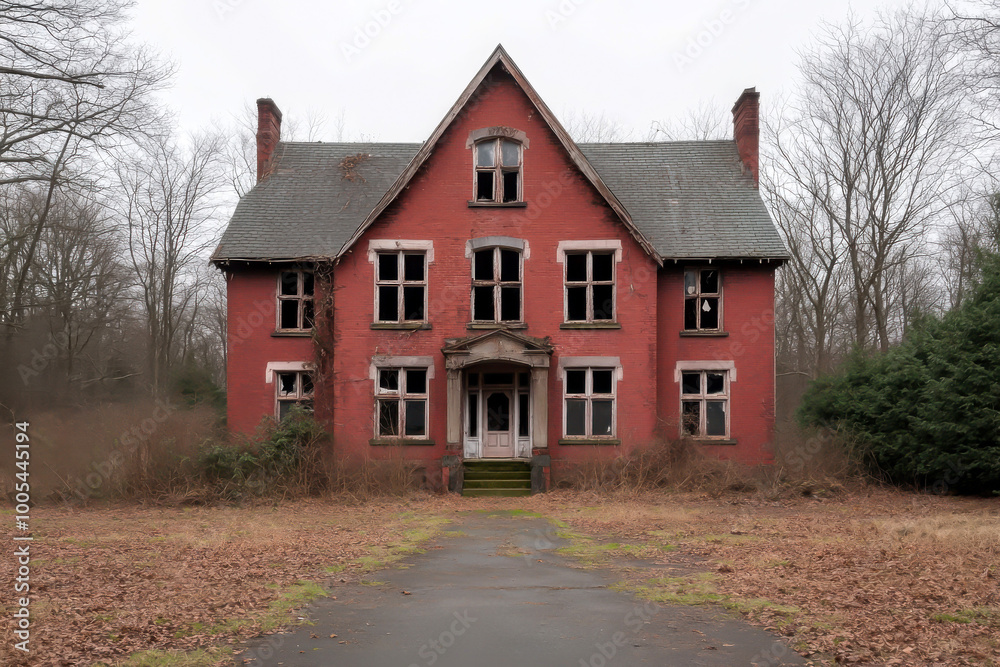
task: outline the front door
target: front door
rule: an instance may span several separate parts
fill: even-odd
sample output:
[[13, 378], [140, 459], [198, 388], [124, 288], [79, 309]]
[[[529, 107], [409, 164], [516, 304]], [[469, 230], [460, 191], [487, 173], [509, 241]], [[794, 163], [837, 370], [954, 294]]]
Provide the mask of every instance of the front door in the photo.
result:
[[482, 457], [507, 458], [513, 458], [515, 454], [515, 439], [513, 429], [513, 391], [505, 388], [492, 388], [484, 390], [485, 426]]

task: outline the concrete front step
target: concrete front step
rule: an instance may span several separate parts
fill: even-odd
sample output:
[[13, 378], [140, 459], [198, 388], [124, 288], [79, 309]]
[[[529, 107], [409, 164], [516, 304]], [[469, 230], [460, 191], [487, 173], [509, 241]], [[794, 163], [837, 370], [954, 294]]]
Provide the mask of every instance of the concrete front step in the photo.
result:
[[523, 480], [495, 479], [485, 479], [469, 480], [467, 477], [464, 483], [464, 489], [504, 488], [519, 489], [523, 488], [530, 490], [531, 486], [530, 478]]
[[531, 492], [530, 488], [524, 489], [496, 488], [485, 488], [475, 489], [464, 488], [462, 495], [468, 497], [521, 497], [530, 496]]
[[531, 470], [528, 462], [517, 460], [473, 460], [463, 462], [464, 469], [463, 496], [498, 496], [513, 497], [531, 495]]
[[465, 471], [464, 476], [465, 480], [484, 479], [503, 479], [520, 480], [525, 479], [530, 480], [530, 471], [490, 471], [469, 469]]

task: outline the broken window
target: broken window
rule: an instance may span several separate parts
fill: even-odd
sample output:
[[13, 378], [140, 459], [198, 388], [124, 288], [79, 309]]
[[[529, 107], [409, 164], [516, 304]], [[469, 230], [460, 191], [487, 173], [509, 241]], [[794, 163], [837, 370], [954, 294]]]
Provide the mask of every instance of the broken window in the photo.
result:
[[522, 149], [518, 142], [505, 138], [491, 138], [476, 143], [475, 156], [475, 202], [509, 203], [521, 201], [521, 167]]
[[721, 315], [721, 305], [722, 301], [720, 272], [716, 269], [694, 269], [685, 271], [684, 278], [685, 309], [684, 314], [684, 329], [689, 331], [706, 330], [720, 330], [722, 326]]
[[314, 386], [312, 372], [304, 371], [276, 372], [276, 416], [280, 420], [286, 417], [292, 406], [299, 405], [312, 412], [313, 407], [313, 400]]
[[565, 260], [565, 322], [592, 322], [613, 321], [615, 317], [614, 269], [615, 265], [614, 252], [594, 251], [566, 253]]
[[428, 431], [428, 369], [423, 367], [403, 368], [379, 368], [377, 377], [375, 414], [376, 426], [376, 437], [397, 437], [426, 438]]
[[728, 372], [723, 370], [710, 370], [706, 371], [682, 371], [681, 388], [681, 433], [686, 436], [710, 438], [727, 438], [729, 433], [729, 383]]
[[564, 383], [565, 394], [564, 433], [567, 438], [577, 437], [596, 438], [613, 438], [615, 434], [615, 408], [616, 392], [615, 369], [609, 368], [572, 368], [565, 370]]
[[375, 310], [377, 322], [393, 323], [422, 322], [426, 321], [426, 295], [427, 291], [426, 260], [426, 253], [419, 251], [378, 252], [376, 267], [376, 299]]
[[313, 328], [314, 316], [314, 273], [306, 270], [279, 271], [278, 298], [278, 331], [305, 331]]
[[472, 316], [475, 322], [520, 322], [522, 318], [522, 307], [521, 252], [512, 249], [495, 247], [475, 251], [473, 259]]

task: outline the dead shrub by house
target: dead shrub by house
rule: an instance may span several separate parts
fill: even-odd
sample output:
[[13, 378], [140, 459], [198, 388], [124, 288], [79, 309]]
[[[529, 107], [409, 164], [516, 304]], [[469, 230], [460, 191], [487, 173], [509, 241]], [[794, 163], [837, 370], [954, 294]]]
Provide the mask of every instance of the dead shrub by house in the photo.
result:
[[421, 465], [416, 462], [407, 460], [400, 448], [395, 448], [387, 457], [378, 459], [367, 457], [361, 459], [343, 458], [333, 463], [329, 489], [331, 494], [355, 501], [362, 501], [385, 497], [398, 497], [405, 496], [427, 486], [426, 472]]
[[[168, 400], [145, 399], [124, 403], [104, 404], [83, 408], [63, 408], [36, 413], [31, 416], [32, 458], [40, 463], [32, 467], [32, 486], [35, 497], [82, 501], [92, 498], [120, 498], [143, 499], [189, 484], [193, 468], [193, 461], [204, 442], [213, 435], [217, 418], [211, 408], [203, 406], [181, 407]], [[8, 468], [12, 458], [4, 462], [3, 477], [4, 487], [8, 492], [13, 478]]]
[[596, 447], [591, 457], [567, 470], [560, 476], [559, 486], [599, 492], [628, 494], [657, 490], [698, 491], [714, 496], [729, 492], [754, 492], [773, 497], [788, 494], [810, 495], [837, 492], [849, 484], [862, 484], [864, 479], [861, 467], [843, 442], [831, 437], [822, 437], [812, 440], [788, 436], [775, 446], [775, 465], [752, 465], [730, 460], [722, 460], [706, 455], [698, 443], [687, 439], [661, 441], [645, 447], [637, 447], [631, 453], [610, 457]]

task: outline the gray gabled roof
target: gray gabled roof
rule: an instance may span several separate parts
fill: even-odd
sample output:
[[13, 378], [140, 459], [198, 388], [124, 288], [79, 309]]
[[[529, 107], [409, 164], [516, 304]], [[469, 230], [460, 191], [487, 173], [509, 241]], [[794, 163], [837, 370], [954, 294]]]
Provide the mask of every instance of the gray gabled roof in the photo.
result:
[[661, 259], [724, 258], [751, 258], [786, 259], [788, 253], [766, 209], [751, 175], [743, 168], [734, 140], [712, 140], [656, 143], [613, 143], [579, 144], [584, 154], [629, 213], [635, 225], [654, 246]]
[[[787, 253], [750, 176], [743, 169], [733, 140], [654, 143], [578, 144], [579, 149], [627, 211], [636, 229], [651, 243], [660, 260], [702, 258], [787, 258]], [[273, 173], [242, 198], [212, 258], [214, 262], [335, 258], [415, 157], [422, 143], [279, 143]]]

